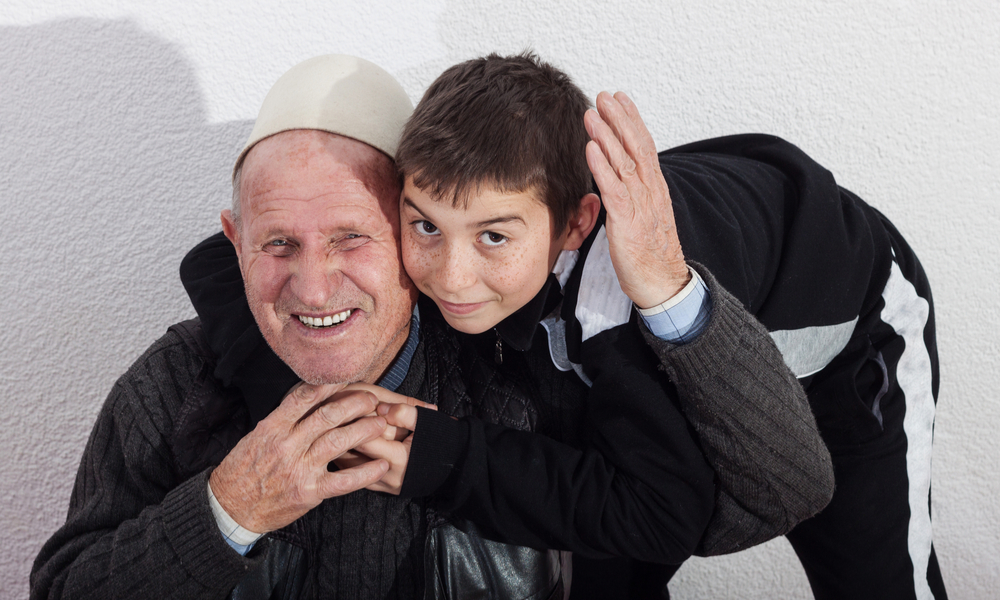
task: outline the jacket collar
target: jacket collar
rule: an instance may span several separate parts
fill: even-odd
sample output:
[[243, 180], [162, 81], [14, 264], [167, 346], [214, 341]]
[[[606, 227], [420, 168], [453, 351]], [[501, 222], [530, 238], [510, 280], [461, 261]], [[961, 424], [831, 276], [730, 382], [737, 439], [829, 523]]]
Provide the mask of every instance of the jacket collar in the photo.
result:
[[559, 283], [555, 275], [550, 274], [542, 288], [534, 298], [518, 310], [496, 325], [495, 329], [500, 338], [513, 349], [520, 351], [526, 351], [530, 349], [536, 331], [542, 318], [549, 314], [563, 299]]

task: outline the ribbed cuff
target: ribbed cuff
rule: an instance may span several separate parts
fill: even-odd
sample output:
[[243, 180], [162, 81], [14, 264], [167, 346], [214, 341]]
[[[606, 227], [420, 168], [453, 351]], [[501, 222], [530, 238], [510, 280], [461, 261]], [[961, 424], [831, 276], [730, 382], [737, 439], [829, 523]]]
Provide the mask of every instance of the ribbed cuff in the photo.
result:
[[401, 497], [419, 497], [432, 495], [447, 480], [461, 460], [468, 445], [468, 428], [466, 424], [438, 411], [417, 407], [418, 414], [406, 472], [400, 491]]
[[222, 596], [232, 589], [249, 568], [259, 561], [241, 556], [232, 550], [221, 535], [209, 505], [206, 487], [211, 469], [207, 469], [168, 493], [161, 504], [163, 525], [168, 539], [186, 571], [205, 588], [218, 591]]
[[[689, 343], [681, 345], [668, 342], [656, 337], [644, 325], [640, 328], [648, 344], [660, 355], [668, 355], [675, 368], [670, 370], [672, 377], [679, 372], [684, 373], [686, 382], [697, 382], [720, 373], [733, 373], [734, 361], [749, 369], [760, 368], [759, 353], [744, 341], [748, 329], [757, 329], [766, 332], [761, 324], [743, 308], [739, 301], [721, 286], [707, 268], [696, 263], [691, 263], [701, 276], [708, 288], [712, 303], [709, 319], [699, 336]], [[739, 354], [736, 349], [747, 354]]]

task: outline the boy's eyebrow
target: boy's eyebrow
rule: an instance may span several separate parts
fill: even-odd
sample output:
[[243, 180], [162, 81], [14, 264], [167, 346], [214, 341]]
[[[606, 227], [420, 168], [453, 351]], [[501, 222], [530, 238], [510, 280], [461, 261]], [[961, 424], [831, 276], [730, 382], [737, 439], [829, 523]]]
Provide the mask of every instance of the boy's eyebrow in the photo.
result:
[[523, 218], [518, 215], [511, 215], [507, 216], [500, 216], [475, 223], [476, 228], [488, 227], [488, 226], [502, 223], [515, 222], [521, 222], [523, 226], [526, 225]]
[[[526, 226], [524, 219], [519, 215], [503, 215], [474, 223], [474, 228], [480, 228], [502, 223], [515, 222], [519, 222]], [[403, 204], [411, 208], [420, 214], [423, 218], [428, 218], [408, 197], [403, 197]]]
[[427, 218], [427, 215], [424, 214], [408, 197], [404, 196], [403, 200], [403, 204], [409, 207], [419, 213], [422, 217]]

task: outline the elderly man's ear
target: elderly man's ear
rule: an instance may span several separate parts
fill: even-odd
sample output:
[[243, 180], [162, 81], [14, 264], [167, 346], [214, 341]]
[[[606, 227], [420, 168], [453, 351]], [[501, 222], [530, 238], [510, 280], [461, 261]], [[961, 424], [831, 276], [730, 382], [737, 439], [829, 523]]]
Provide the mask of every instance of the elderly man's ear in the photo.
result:
[[233, 244], [238, 256], [240, 256], [241, 247], [239, 241], [239, 231], [234, 220], [230, 209], [225, 209], [221, 211], [220, 218], [224, 234], [231, 242]]
[[582, 198], [576, 211], [569, 221], [567, 237], [563, 245], [563, 250], [575, 250], [579, 248], [592, 230], [597, 221], [601, 205], [599, 197], [595, 194], [589, 193]]

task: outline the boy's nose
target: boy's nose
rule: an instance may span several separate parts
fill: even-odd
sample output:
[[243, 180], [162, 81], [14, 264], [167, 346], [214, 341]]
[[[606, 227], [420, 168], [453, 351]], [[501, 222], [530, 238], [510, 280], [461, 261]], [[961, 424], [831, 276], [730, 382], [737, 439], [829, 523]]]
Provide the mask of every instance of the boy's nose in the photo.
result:
[[448, 251], [438, 277], [442, 291], [452, 293], [458, 292], [474, 283], [476, 279], [472, 257], [451, 247]]

